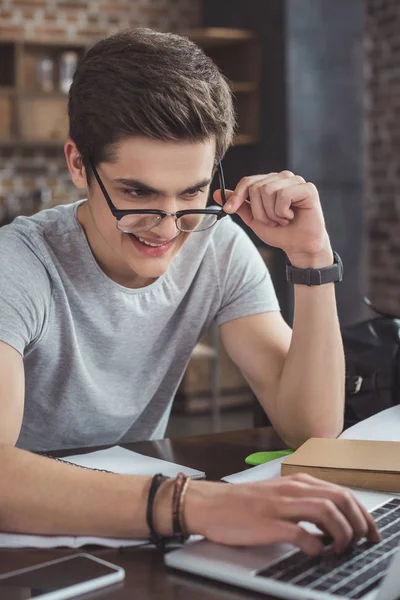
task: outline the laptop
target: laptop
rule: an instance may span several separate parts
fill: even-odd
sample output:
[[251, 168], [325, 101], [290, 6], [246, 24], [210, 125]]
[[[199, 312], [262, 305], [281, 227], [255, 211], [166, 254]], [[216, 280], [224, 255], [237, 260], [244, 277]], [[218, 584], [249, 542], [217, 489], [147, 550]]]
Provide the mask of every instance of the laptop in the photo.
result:
[[[397, 600], [400, 596], [400, 497], [359, 490], [354, 493], [377, 521], [383, 540], [375, 545], [362, 540], [351, 550], [339, 557], [328, 547], [318, 558], [310, 558], [290, 544], [271, 544], [267, 546], [233, 547], [213, 543], [203, 539], [166, 554], [165, 559], [167, 566], [278, 597], [297, 600], [336, 600], [340, 599], [381, 600]], [[315, 530], [315, 526], [308, 524], [303, 525], [311, 531]]]

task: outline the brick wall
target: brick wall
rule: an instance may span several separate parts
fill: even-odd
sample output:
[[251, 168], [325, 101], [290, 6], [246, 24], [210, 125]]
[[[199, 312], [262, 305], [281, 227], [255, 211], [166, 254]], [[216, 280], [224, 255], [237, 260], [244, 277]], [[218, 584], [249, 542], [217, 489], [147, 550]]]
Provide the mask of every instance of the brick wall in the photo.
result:
[[400, 0], [366, 0], [366, 139], [367, 143], [366, 182], [367, 215], [369, 251], [369, 295], [373, 302], [382, 308], [400, 315]]
[[[47, 38], [84, 42], [96, 40], [128, 27], [146, 26], [166, 31], [174, 31], [199, 25], [201, 16], [201, 0], [0, 0], [0, 38], [5, 36], [20, 39], [39, 39], [43, 41]], [[0, 223], [20, 212], [28, 213], [32, 210], [31, 201], [32, 190], [49, 188], [52, 193], [52, 203], [78, 200], [80, 192], [71, 184], [65, 164], [62, 148], [42, 149], [21, 148], [17, 149], [0, 147]]]

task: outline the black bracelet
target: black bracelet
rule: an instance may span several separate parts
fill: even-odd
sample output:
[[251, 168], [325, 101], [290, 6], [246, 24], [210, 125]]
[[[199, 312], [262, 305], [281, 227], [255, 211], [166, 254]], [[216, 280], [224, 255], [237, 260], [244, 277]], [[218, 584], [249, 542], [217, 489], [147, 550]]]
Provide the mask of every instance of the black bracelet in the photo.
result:
[[155, 530], [153, 524], [153, 506], [156, 494], [162, 483], [168, 479], [168, 477], [164, 476], [160, 473], [154, 475], [151, 483], [148, 495], [146, 515], [146, 519], [147, 523], [150, 533], [150, 540], [157, 548], [162, 549], [164, 548], [166, 543], [170, 538], [159, 535]]

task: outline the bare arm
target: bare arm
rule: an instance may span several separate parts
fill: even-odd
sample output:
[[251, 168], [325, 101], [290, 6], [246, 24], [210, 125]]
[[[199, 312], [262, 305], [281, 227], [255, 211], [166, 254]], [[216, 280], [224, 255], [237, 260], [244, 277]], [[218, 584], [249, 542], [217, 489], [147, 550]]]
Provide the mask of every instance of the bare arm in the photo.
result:
[[344, 386], [344, 364], [341, 337], [336, 315], [334, 283], [316, 288], [304, 286], [296, 286], [296, 301], [293, 333], [278, 313], [265, 313], [231, 321], [221, 326], [221, 336], [229, 354], [245, 376], [276, 430], [289, 446], [297, 447], [310, 437], [336, 437], [341, 431], [343, 424]]
[[[106, 536], [143, 537], [149, 535], [145, 519], [145, 502], [150, 482], [150, 477], [129, 477], [86, 470], [15, 448], [21, 426], [24, 406], [24, 368], [22, 358], [18, 352], [0, 341], [0, 479], [8, 485], [0, 485], [0, 530], [13, 532], [89, 534]], [[163, 505], [162, 494], [157, 499]]]
[[[312, 436], [336, 437], [342, 429], [344, 408], [344, 358], [336, 308], [334, 283], [315, 287], [295, 285], [295, 313], [292, 341], [288, 346], [286, 326], [276, 318], [262, 314], [247, 332], [245, 324], [228, 323], [224, 325], [223, 336], [231, 355], [245, 374], [277, 430], [290, 446], [296, 447]], [[228, 201], [223, 210], [236, 212], [261, 240], [270, 245], [284, 250], [293, 266], [303, 269], [325, 268], [333, 264], [333, 255], [323, 216], [319, 195], [315, 186], [289, 171], [243, 178], [233, 192], [227, 191]], [[262, 353], [260, 357], [249, 356], [252, 346]], [[217, 191], [213, 197], [220, 202], [220, 195]], [[237, 350], [238, 345], [244, 345], [245, 350]]]
[[[295, 285], [295, 306], [292, 341], [284, 366], [275, 405], [277, 419], [285, 430], [287, 441], [296, 447], [310, 437], [337, 437], [343, 428], [345, 367], [342, 340], [336, 310], [334, 283], [316, 287]], [[331, 263], [327, 260], [324, 266]]]

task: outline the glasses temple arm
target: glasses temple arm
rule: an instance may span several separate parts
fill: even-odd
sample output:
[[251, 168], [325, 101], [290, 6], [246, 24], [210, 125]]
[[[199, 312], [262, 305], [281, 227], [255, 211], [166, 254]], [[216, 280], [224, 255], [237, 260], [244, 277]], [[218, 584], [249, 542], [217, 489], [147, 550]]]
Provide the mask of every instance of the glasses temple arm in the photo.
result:
[[218, 161], [218, 170], [220, 187], [222, 200], [222, 206], [224, 206], [227, 200], [226, 197], [225, 179], [222, 165], [222, 161]]
[[93, 159], [89, 159], [89, 162], [96, 179], [99, 186], [103, 194], [112, 213], [115, 217], [115, 214], [116, 208], [112, 202], [110, 197], [102, 181], [92, 160]]

